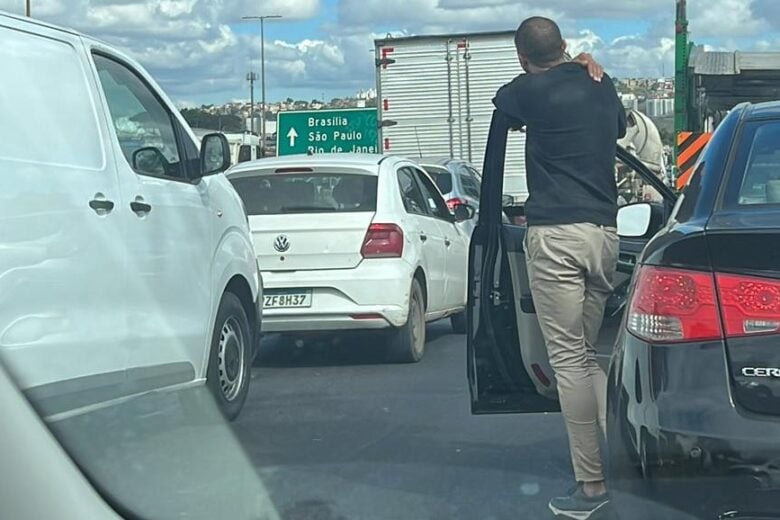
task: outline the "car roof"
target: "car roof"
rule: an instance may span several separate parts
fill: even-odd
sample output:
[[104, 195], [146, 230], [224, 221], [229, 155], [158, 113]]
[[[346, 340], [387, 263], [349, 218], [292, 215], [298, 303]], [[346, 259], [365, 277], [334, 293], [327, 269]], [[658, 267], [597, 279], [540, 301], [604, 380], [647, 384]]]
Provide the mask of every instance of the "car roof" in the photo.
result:
[[74, 30], [42, 21], [37, 19], [24, 16], [6, 11], [0, 10], [0, 17], [8, 18], [13, 20], [16, 22], [36, 26], [43, 27], [63, 32], [80, 37], [87, 37], [84, 34]]
[[248, 171], [295, 167], [332, 167], [359, 168], [378, 174], [378, 165], [385, 160], [394, 156], [375, 154], [365, 154], [339, 153], [333, 154], [294, 155], [260, 159], [244, 162], [234, 166], [226, 173], [230, 175]]
[[415, 159], [421, 164], [433, 165], [442, 166], [446, 166], [451, 163], [467, 163], [467, 161], [461, 159], [443, 156], [439, 157], [427, 157]]
[[753, 104], [747, 104], [745, 111], [745, 117], [749, 119], [764, 119], [775, 118], [780, 119], [780, 101], [772, 101]]

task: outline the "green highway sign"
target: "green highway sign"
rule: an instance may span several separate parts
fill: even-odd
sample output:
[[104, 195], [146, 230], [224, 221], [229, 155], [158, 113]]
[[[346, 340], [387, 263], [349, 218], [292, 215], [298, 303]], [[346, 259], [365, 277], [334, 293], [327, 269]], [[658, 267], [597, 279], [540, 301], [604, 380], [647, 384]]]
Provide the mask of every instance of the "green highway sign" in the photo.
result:
[[378, 138], [378, 117], [376, 108], [349, 109], [279, 112], [277, 124], [277, 156], [298, 154], [339, 153], [351, 152], [358, 153], [379, 153]]

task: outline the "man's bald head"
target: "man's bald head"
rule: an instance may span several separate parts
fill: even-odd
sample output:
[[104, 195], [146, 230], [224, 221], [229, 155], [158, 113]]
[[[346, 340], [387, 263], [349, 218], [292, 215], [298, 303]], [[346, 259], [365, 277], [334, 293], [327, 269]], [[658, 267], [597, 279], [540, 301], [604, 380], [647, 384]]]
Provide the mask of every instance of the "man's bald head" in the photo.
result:
[[554, 21], [543, 17], [531, 17], [522, 22], [515, 34], [515, 42], [518, 54], [526, 59], [532, 64], [540, 67], [556, 63], [562, 59], [565, 51], [565, 44], [558, 26]]

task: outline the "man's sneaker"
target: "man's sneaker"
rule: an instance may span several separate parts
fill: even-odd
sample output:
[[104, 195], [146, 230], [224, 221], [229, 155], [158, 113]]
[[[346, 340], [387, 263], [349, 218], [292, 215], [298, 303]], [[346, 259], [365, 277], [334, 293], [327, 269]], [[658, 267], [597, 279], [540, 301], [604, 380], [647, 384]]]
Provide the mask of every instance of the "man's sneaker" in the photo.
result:
[[553, 498], [549, 503], [549, 509], [557, 516], [561, 516], [577, 520], [588, 520], [597, 517], [598, 513], [604, 511], [609, 501], [609, 497], [608, 493], [593, 497], [588, 497], [584, 492], [582, 488], [582, 484], [578, 484], [576, 488], [567, 496]]

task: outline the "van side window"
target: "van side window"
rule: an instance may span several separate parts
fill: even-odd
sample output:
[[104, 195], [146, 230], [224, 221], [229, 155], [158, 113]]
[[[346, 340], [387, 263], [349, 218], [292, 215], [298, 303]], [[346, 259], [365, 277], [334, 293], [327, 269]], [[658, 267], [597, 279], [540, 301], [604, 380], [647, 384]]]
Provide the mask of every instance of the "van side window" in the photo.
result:
[[[0, 82], [0, 160], [60, 166], [66, 168], [87, 169], [95, 171], [103, 170], [105, 166], [103, 144], [91, 90], [77, 52], [69, 43], [0, 26], [0, 67], [2, 78]], [[4, 168], [0, 168], [0, 177], [9, 172]]]
[[139, 78], [137, 74], [122, 64], [96, 53], [93, 57], [105, 95], [121, 149], [127, 161], [136, 172], [142, 175], [185, 179], [186, 175], [181, 158], [171, 114], [150, 88]]

